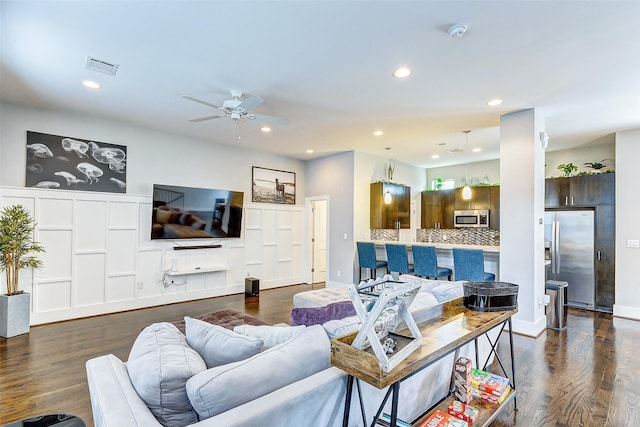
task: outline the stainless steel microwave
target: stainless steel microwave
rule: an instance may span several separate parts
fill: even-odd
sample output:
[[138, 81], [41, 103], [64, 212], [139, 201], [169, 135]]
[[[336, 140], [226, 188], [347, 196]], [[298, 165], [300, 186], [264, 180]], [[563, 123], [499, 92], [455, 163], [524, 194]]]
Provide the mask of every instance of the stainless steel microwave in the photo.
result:
[[454, 210], [454, 228], [489, 228], [489, 210]]

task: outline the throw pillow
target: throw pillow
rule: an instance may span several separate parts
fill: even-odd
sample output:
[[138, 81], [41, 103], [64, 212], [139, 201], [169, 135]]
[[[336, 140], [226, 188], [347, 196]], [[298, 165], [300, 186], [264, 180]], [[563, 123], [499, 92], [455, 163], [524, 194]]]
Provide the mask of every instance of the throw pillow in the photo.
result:
[[463, 285], [463, 281], [445, 282], [444, 280], [440, 285], [432, 289], [431, 292], [439, 302], [443, 302], [464, 296]]
[[263, 346], [263, 341], [258, 339], [237, 333], [219, 326], [196, 319], [185, 317], [185, 328], [187, 341], [190, 346], [199, 353], [206, 363], [207, 368], [218, 366], [246, 359], [260, 352]]
[[171, 214], [168, 210], [157, 209], [156, 212], [156, 221], [154, 222], [161, 224], [166, 224], [168, 223], [171, 216]]
[[322, 327], [317, 325], [304, 329], [297, 337], [245, 360], [209, 369], [194, 376], [187, 383], [187, 393], [201, 420], [211, 417], [258, 398], [328, 368], [330, 364], [330, 341]]
[[165, 426], [182, 426], [192, 424], [198, 421], [197, 416], [188, 398], [185, 386], [188, 379], [200, 372], [206, 370], [205, 363], [196, 351], [189, 347], [185, 336], [174, 326], [169, 323], [156, 323], [144, 329], [136, 339], [132, 347], [127, 364], [130, 379], [137, 393], [161, 424]]
[[324, 323], [331, 320], [341, 319], [347, 317], [356, 315], [355, 309], [351, 301], [342, 301], [326, 305], [323, 307], [301, 307], [293, 308], [291, 315], [291, 326], [302, 325], [309, 326]]
[[279, 326], [263, 326], [239, 325], [234, 328], [234, 332], [253, 337], [263, 341], [262, 351], [283, 343], [295, 337], [304, 331], [305, 326], [278, 327]]

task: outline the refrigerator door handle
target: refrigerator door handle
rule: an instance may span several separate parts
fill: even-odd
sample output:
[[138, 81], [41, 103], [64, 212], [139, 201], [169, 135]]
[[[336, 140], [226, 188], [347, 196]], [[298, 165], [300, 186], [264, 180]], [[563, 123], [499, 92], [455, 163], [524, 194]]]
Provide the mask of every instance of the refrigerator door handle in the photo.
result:
[[555, 274], [559, 274], [560, 270], [559, 262], [560, 258], [559, 249], [559, 221], [553, 221], [552, 224], [552, 272]]
[[597, 253], [597, 260], [600, 261], [601, 261], [601, 251], [598, 250]]

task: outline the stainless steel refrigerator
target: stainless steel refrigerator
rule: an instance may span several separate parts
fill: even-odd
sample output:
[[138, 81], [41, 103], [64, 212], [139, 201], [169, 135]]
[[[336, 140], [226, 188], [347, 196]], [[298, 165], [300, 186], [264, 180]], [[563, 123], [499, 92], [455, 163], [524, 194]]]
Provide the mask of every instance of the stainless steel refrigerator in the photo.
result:
[[555, 211], [547, 210], [545, 214], [545, 244], [546, 256], [551, 262], [546, 269], [546, 275], [548, 280], [568, 281], [567, 296], [567, 305], [575, 307], [594, 310], [595, 300], [594, 214], [594, 210], [579, 210]]

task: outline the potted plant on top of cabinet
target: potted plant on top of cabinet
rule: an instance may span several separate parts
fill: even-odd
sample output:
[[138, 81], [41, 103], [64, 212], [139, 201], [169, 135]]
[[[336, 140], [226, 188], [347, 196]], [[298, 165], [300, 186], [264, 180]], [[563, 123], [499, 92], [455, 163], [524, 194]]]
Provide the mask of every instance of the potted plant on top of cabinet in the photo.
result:
[[565, 177], [569, 177], [574, 172], [578, 170], [577, 166], [572, 163], [565, 163], [567, 164], [562, 164], [558, 165], [557, 169], [562, 171], [563, 172]]
[[605, 164], [604, 162], [608, 159], [603, 159], [603, 160], [596, 162], [587, 162], [583, 164], [588, 167], [594, 171], [594, 173], [601, 173], [601, 170], [605, 168]]
[[20, 290], [18, 282], [20, 269], [39, 269], [42, 265], [42, 261], [33, 254], [45, 251], [42, 245], [33, 239], [35, 224], [29, 211], [21, 205], [16, 205], [5, 207], [0, 214], [0, 271], [5, 271], [6, 287], [7, 293], [0, 295], [0, 336], [7, 338], [29, 332], [30, 321], [30, 294]]

